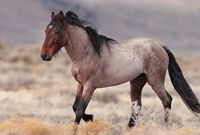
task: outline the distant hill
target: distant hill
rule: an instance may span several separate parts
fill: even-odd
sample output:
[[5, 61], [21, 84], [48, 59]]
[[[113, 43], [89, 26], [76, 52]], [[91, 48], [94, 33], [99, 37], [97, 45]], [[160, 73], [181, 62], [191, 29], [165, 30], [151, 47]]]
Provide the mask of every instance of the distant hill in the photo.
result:
[[65, 11], [72, 10], [76, 12], [82, 18], [95, 25], [99, 30], [99, 32], [120, 41], [135, 37], [150, 37], [159, 41], [173, 49], [180, 52], [198, 52], [200, 49], [200, 32], [199, 28], [200, 24], [200, 1], [196, 0], [155, 0], [140, 0], [142, 1], [134, 0], [123, 0], [119, 1], [113, 0], [82, 0], [76, 0], [78, 1], [70, 0], [1, 0], [0, 9], [0, 37], [3, 41], [12, 46], [22, 44], [33, 43], [44, 39], [44, 30], [49, 21], [51, 11], [57, 11], [61, 10]]

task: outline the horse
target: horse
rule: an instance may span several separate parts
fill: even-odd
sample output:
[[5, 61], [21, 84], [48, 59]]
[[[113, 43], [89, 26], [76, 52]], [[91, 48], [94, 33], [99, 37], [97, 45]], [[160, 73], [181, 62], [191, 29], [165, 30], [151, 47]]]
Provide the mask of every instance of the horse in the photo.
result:
[[166, 47], [149, 38], [142, 38], [132, 39], [122, 42], [118, 42], [111, 38], [99, 34], [96, 28], [90, 25], [83, 20], [79, 18], [77, 14], [71, 11], [69, 11], [64, 14], [62, 10], [56, 14], [52, 11], [50, 23], [47, 26], [45, 31], [46, 35], [41, 51], [41, 58], [45, 61], [50, 61], [54, 55], [64, 47], [71, 60], [72, 64], [71, 72], [78, 84], [76, 96], [74, 103], [72, 107], [75, 114], [75, 122], [78, 126], [82, 118], [86, 122], [93, 121], [93, 114], [86, 114], [85, 111], [96, 89], [105, 87], [118, 85], [126, 82], [130, 82], [130, 94], [132, 106], [131, 107], [131, 116], [127, 126], [131, 128], [135, 126], [142, 106], [141, 97], [141, 93], [143, 88], [146, 83], [150, 85], [161, 101], [164, 108], [164, 122], [167, 122], [169, 117], [169, 112], [171, 108], [172, 98], [170, 94], [166, 90], [164, 85], [166, 73], [168, 71], [171, 81], [175, 89], [182, 99], [187, 107], [196, 115], [200, 113], [200, 103], [189, 85], [185, 79], [183, 74], [172, 52]]

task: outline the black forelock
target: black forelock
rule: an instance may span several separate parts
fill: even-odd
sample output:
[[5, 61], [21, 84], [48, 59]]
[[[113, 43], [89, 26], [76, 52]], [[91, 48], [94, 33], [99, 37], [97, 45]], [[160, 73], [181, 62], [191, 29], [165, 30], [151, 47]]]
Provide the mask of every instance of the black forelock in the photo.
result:
[[60, 31], [63, 30], [63, 25], [64, 25], [60, 18], [57, 16], [55, 16], [51, 21], [48, 26], [52, 25], [53, 27], [54, 25], [57, 29], [58, 30]]
[[88, 23], [87, 22], [80, 19], [79, 18], [74, 12], [70, 11], [68, 11], [65, 15], [65, 19], [69, 24], [83, 28], [87, 33], [91, 42], [92, 45], [94, 49], [97, 53], [98, 54], [100, 55], [101, 49], [103, 45], [107, 45], [109, 47], [108, 45], [110, 45], [107, 43], [112, 42], [116, 42], [115, 40], [107, 37], [103, 35], [98, 34], [98, 32], [96, 28], [92, 26], [88, 26]]

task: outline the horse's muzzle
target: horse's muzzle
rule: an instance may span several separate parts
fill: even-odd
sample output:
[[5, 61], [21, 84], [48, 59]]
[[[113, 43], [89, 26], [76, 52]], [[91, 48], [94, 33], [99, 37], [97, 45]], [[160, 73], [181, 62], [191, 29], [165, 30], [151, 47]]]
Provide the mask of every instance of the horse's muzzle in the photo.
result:
[[41, 56], [42, 60], [46, 61], [50, 61], [51, 59], [51, 58], [48, 54], [44, 53], [45, 54], [41, 54]]

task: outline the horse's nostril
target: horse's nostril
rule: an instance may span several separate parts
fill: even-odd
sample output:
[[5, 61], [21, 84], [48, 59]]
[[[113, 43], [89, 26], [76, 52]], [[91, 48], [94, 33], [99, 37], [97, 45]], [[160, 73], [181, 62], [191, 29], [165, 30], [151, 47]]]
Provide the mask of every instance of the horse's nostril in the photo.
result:
[[43, 60], [46, 60], [48, 56], [47, 54], [42, 54], [41, 57]]
[[44, 61], [50, 61], [51, 60], [51, 56], [50, 56], [46, 53], [44, 54], [42, 54], [41, 57]]

